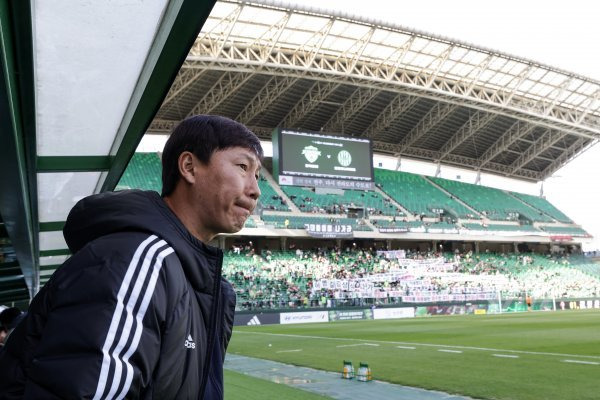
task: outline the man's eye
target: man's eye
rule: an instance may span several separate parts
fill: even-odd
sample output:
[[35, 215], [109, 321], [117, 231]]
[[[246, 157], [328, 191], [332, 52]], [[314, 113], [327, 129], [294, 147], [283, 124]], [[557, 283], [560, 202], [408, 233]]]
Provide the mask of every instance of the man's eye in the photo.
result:
[[245, 171], [247, 171], [248, 168], [246, 164], [238, 164], [242, 170], [243, 169]]

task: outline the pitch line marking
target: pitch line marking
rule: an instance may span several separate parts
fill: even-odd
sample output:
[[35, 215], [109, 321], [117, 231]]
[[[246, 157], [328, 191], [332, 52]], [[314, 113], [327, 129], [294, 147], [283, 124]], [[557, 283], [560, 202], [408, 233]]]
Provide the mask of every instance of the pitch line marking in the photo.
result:
[[381, 346], [379, 344], [367, 343], [357, 343], [359, 344], [341, 345], [335, 346], [338, 348], [348, 347], [365, 346], [370, 346], [377, 347]]
[[301, 349], [292, 349], [290, 350], [284, 350], [278, 351], [275, 353], [279, 353], [296, 352], [300, 352], [303, 350]]
[[[374, 342], [386, 344], [409, 345], [433, 347], [453, 348], [467, 350], [475, 350], [499, 352], [504, 352], [521, 354], [540, 355], [581, 358], [596, 359], [600, 360], [600, 356], [571, 354], [561, 353], [539, 352], [519, 350], [503, 349], [488, 348], [454, 345], [447, 345], [423, 343], [394, 341], [370, 340], [367, 342]], [[276, 336], [283, 337], [289, 337], [309, 339], [333, 340], [342, 341], [367, 341], [363, 339], [361, 339], [317, 336], [273, 333], [263, 332], [237, 331], [234, 333]]]
[[583, 364], [590, 365], [600, 365], [600, 362], [583, 361], [579, 360], [562, 360], [562, 362], [569, 363]]
[[497, 354], [491, 354], [495, 357], [506, 358], [510, 358], [515, 359], [520, 357], [517, 355], [498, 354]]
[[396, 348], [404, 349], [415, 350], [416, 348], [417, 347], [409, 346], [396, 346]]
[[440, 352], [453, 353], [462, 353], [462, 351], [458, 350], [443, 349], [439, 349], [436, 351]]

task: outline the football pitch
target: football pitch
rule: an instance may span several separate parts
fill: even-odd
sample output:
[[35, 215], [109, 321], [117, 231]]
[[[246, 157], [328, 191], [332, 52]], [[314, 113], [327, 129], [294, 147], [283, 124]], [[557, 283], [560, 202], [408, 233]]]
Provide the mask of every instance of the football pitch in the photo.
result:
[[[371, 368], [374, 379], [410, 386], [487, 399], [581, 399], [600, 399], [600, 309], [558, 312], [539, 312], [493, 315], [470, 315], [388, 320], [342, 321], [318, 324], [288, 325], [272, 325], [235, 327], [228, 352], [335, 372], [341, 371], [343, 360], [351, 360], [356, 368], [359, 362], [367, 362]], [[226, 378], [226, 394], [233, 381]], [[260, 382], [255, 382], [256, 391], [260, 391]], [[278, 399], [283, 400], [287, 398], [283, 393]]]

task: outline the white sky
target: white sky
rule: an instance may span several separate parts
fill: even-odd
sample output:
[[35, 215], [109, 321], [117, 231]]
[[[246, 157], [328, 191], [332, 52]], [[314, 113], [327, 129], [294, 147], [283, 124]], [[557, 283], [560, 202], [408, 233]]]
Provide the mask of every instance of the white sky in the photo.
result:
[[[587, 0], [558, 1], [554, 0], [505, 0], [501, 2], [474, 0], [432, 0], [426, 1], [369, 0], [295, 0], [288, 3], [338, 11], [394, 23], [407, 27], [497, 50], [501, 52], [523, 57], [592, 78], [600, 81], [600, 24], [597, 19], [600, 14], [600, 4]], [[596, 237], [593, 243], [583, 247], [591, 250], [600, 249], [600, 186], [595, 175], [600, 169], [600, 146], [595, 146], [557, 172], [543, 184], [546, 198]], [[533, 194], [539, 194], [539, 186], [483, 175], [481, 184]], [[435, 171], [435, 165], [407, 161], [402, 162], [402, 171], [433, 175]], [[473, 173], [447, 167], [442, 169], [442, 177], [452, 179], [461, 176], [461, 181], [473, 183], [475, 178]], [[150, 147], [139, 147], [141, 152], [143, 148], [157, 150], [155, 145]]]

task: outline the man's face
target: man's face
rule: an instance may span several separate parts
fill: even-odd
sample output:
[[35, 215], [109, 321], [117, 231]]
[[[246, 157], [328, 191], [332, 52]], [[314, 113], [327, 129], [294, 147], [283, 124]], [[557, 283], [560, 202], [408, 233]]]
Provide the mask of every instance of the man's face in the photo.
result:
[[193, 207], [198, 218], [199, 229], [212, 236], [221, 233], [232, 233], [237, 232], [243, 228], [245, 222], [256, 206], [260, 193], [258, 185], [258, 180], [261, 164], [256, 154], [249, 149], [241, 147], [235, 147], [214, 152], [207, 166], [194, 158], [195, 168], [198, 174], [193, 189]]

